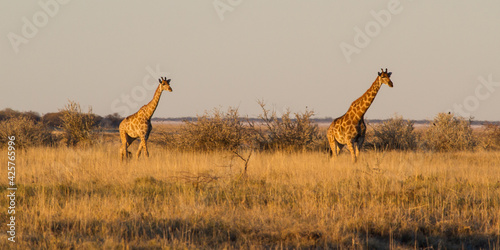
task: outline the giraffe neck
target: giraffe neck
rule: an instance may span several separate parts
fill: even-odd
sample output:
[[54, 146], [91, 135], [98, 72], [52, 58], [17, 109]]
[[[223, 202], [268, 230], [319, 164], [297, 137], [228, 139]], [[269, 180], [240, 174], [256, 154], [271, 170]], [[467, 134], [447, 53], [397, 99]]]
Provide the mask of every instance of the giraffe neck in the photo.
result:
[[161, 85], [159, 85], [155, 92], [153, 99], [146, 105], [145, 106], [145, 111], [144, 115], [146, 116], [147, 120], [150, 120], [152, 116], [156, 109], [159, 102], [160, 96], [161, 98], [162, 90]]
[[377, 78], [373, 83], [369, 89], [360, 97], [352, 103], [350, 109], [349, 107], [348, 113], [352, 114], [359, 119], [363, 116], [371, 105], [375, 98], [381, 86], [381, 81], [380, 83], [378, 76]]

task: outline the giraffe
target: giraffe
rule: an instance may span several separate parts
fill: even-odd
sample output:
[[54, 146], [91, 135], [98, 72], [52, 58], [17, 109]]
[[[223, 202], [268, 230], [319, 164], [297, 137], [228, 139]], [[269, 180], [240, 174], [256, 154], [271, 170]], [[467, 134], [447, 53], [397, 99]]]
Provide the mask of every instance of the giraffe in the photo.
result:
[[331, 124], [327, 132], [328, 139], [331, 149], [331, 155], [338, 156], [342, 148], [346, 145], [351, 154], [352, 161], [356, 163], [356, 161], [365, 138], [366, 126], [364, 120], [364, 115], [372, 103], [382, 84], [386, 84], [392, 88], [393, 84], [390, 78], [392, 72], [387, 72], [388, 69], [382, 70], [371, 86], [363, 95], [353, 102], [347, 112], [342, 116], [335, 119]]
[[171, 79], [167, 79], [163, 77], [159, 79], [159, 85], [155, 92], [153, 99], [146, 105], [140, 108], [139, 111], [129, 116], [122, 121], [119, 126], [120, 137], [122, 145], [121, 144], [120, 152], [122, 160], [132, 154], [127, 149], [128, 147], [135, 139], [140, 138], [140, 144], [136, 154], [138, 159], [142, 149], [144, 149], [144, 153], [148, 158], [149, 154], [147, 147], [147, 140], [152, 129], [151, 118], [157, 107], [161, 95], [164, 90], [172, 91], [170, 84]]

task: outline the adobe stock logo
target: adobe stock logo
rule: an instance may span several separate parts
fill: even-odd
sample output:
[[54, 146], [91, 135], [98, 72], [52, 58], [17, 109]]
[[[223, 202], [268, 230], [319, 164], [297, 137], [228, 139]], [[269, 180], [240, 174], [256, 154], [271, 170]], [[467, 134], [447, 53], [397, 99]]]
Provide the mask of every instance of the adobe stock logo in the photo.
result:
[[360, 54], [362, 50], [369, 45], [373, 38], [377, 37], [381, 32], [381, 30], [389, 25], [392, 19], [392, 16], [400, 14], [404, 10], [399, 0], [390, 0], [387, 5], [387, 9], [378, 11], [371, 10], [370, 13], [373, 19], [365, 24], [363, 30], [357, 26], [354, 27], [355, 34], [352, 45], [343, 41], [340, 45], [340, 49], [345, 57], [349, 64], [352, 60], [352, 54]]
[[111, 104], [111, 109], [113, 113], [117, 113], [123, 117], [130, 115], [134, 111], [141, 105], [146, 104], [145, 101], [148, 97], [153, 98], [153, 91], [157, 89], [158, 85], [158, 80], [160, 76], [167, 77], [169, 73], [161, 71], [159, 65], [157, 64], [154, 70], [150, 65], [145, 68], [148, 73], [143, 78], [142, 84], [133, 87], [128, 94], [122, 93], [120, 97], [114, 100]]
[[38, 33], [41, 28], [47, 26], [49, 19], [55, 17], [59, 13], [61, 5], [66, 5], [70, 0], [41, 0], [37, 2], [41, 9], [33, 14], [32, 18], [22, 17], [22, 25], [20, 35], [13, 32], [8, 32], [7, 36], [15, 53], [19, 53], [19, 49], [22, 44], [27, 44], [29, 40], [35, 37]]
[[234, 11], [235, 7], [239, 6], [242, 2], [244, 0], [214, 0], [213, 3], [214, 8], [218, 15], [221, 21], [224, 21], [225, 17], [224, 18], [224, 13]]
[[453, 109], [448, 110], [447, 112], [453, 112], [453, 113], [463, 117], [471, 117], [471, 113], [472, 113], [478, 110], [480, 106], [482, 101], [489, 99], [496, 89], [500, 87], [500, 82], [494, 82], [492, 74], [488, 74], [488, 79], [486, 79], [482, 76], [478, 77], [479, 84], [475, 87], [474, 95], [470, 95], [464, 98], [463, 103], [457, 103], [453, 104]]

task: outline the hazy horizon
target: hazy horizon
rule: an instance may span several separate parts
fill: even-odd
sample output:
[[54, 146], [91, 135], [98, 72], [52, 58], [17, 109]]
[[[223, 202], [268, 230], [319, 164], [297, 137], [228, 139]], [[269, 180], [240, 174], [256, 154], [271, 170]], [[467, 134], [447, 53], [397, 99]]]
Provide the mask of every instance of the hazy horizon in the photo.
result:
[[193, 2], [189, 1], [152, 1], [144, 2], [40, 0], [32, 2], [17, 2], [5, 1], [0, 4], [1, 35], [0, 110], [7, 108], [22, 111], [33, 111], [43, 114], [60, 110], [70, 100], [80, 103], [85, 112], [90, 105], [95, 113], [102, 116], [114, 113], [127, 117], [151, 100], [160, 76], [171, 78], [172, 92], [163, 93], [154, 117], [162, 118], [195, 116], [216, 108], [238, 107], [241, 115], [254, 117], [262, 112], [256, 100], [263, 100], [279, 113], [289, 108], [292, 112], [315, 111], [317, 118], [342, 116], [350, 104], [368, 89], [382, 67], [392, 72], [393, 89], [383, 85], [365, 117], [369, 119], [386, 119], [396, 114], [413, 120], [432, 119], [437, 113], [452, 111], [461, 116], [473, 116], [477, 120], [500, 121], [500, 2], [492, 1], [481, 2], [449, 1], [438, 2], [400, 1], [343, 2], [267, 1], [221, 0]]

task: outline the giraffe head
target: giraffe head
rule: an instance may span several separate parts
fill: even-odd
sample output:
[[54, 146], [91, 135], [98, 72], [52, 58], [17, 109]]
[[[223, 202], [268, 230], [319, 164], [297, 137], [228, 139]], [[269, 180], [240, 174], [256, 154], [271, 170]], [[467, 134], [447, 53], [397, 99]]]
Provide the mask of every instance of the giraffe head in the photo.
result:
[[162, 91], [165, 90], [169, 90], [167, 91], [172, 92], [172, 87], [171, 89], [170, 83], [171, 79], [168, 79], [164, 77], [161, 77], [159, 80], [159, 81]]
[[391, 74], [392, 76], [392, 72], [387, 72], [387, 67], [385, 70], [385, 73], [383, 69], [380, 69], [383, 71], [378, 73], [378, 77], [377, 80], [382, 84], [386, 84], [390, 87], [393, 87], [393, 84], [391, 80], [390, 79]]

